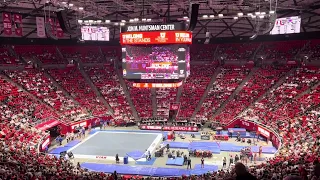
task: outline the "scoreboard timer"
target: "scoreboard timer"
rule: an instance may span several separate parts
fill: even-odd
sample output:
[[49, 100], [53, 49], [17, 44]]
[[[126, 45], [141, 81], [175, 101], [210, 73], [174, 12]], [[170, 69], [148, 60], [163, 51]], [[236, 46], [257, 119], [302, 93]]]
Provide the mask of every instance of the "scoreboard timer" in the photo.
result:
[[122, 45], [152, 44], [191, 44], [192, 42], [192, 34], [191, 32], [183, 31], [157, 31], [153, 32], [131, 32], [121, 33], [120, 37], [120, 41]]

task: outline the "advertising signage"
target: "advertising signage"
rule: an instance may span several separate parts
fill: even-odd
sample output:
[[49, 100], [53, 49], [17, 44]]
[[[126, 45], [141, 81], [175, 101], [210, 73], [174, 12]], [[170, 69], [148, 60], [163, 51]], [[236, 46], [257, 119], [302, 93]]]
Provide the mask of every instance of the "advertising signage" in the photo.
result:
[[173, 23], [171, 24], [139, 24], [123, 26], [121, 27], [121, 31], [122, 33], [127, 32], [142, 32], [159, 31], [185, 31], [186, 29], [186, 25], [183, 23]]
[[192, 42], [192, 34], [191, 32], [181, 31], [158, 31], [156, 32], [133, 32], [121, 33], [120, 36], [120, 42], [122, 45], [126, 45], [151, 44], [191, 44]]

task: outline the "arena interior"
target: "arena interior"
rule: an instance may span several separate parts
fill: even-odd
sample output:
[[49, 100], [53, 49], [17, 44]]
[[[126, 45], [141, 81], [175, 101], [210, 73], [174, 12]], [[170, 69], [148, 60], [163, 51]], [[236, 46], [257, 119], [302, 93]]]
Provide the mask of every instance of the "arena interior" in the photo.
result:
[[118, 180], [132, 179], [249, 180], [254, 179], [265, 180], [320, 180], [319, 148], [320, 124], [320, 1], [310, 0], [124, 0], [0, 0], [0, 121], [0, 164], [0, 180]]

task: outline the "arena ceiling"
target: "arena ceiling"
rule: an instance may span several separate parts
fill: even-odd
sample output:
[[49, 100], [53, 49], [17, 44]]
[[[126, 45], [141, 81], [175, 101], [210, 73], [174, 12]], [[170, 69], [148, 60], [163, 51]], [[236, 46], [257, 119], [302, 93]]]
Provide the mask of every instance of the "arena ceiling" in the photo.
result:
[[[119, 26], [124, 23], [142, 23], [142, 21], [151, 20], [151, 22], [176, 21], [189, 21], [185, 18], [190, 16], [191, 4], [196, 3], [200, 4], [199, 13], [199, 19], [196, 27], [193, 31], [194, 38], [205, 38], [206, 32], [211, 32], [211, 38], [222, 37], [247, 36], [252, 36], [255, 32], [259, 18], [254, 18], [247, 13], [263, 12], [266, 13], [263, 21], [268, 21], [268, 13], [274, 10], [277, 18], [295, 16], [301, 16], [302, 19], [301, 32], [309, 32], [320, 31], [320, 0], [201, 0], [104, 0], [9, 0], [0, 0], [0, 12], [21, 13], [23, 20], [23, 38], [36, 38], [36, 24], [35, 17], [39, 16], [46, 17], [56, 17], [56, 11], [63, 9], [68, 9], [68, 14], [70, 26], [75, 29], [79, 29], [78, 19], [91, 20], [102, 20], [104, 23], [106, 19], [111, 21], [103, 25], [110, 27], [110, 38], [119, 39]], [[3, 36], [3, 28], [2, 17], [0, 21], [1, 36]], [[76, 35], [68, 35], [66, 33], [64, 38], [76, 38]], [[223, 14], [223, 17], [219, 17], [218, 14]]]

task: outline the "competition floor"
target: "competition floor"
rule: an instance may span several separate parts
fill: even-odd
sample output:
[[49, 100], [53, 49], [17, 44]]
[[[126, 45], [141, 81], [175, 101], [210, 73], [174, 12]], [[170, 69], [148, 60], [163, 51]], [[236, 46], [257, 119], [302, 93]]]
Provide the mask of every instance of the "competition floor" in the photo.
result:
[[[131, 151], [139, 151], [143, 152], [147, 149], [159, 146], [157, 143], [160, 137], [161, 137], [167, 133], [156, 131], [143, 131], [139, 130], [135, 127], [125, 128], [113, 128], [109, 127], [103, 131], [95, 130], [87, 135], [85, 139], [80, 139], [67, 143], [64, 141], [62, 146], [51, 149], [50, 154], [58, 156], [61, 151], [72, 151], [76, 158], [72, 160], [75, 163], [79, 162], [83, 168], [93, 171], [112, 173], [114, 170], [121, 174], [139, 175], [146, 176], [179, 176], [182, 174], [201, 174], [210, 171], [216, 171], [222, 168], [222, 160], [225, 156], [229, 160], [228, 156], [238, 154], [238, 147], [247, 145], [235, 141], [235, 137], [226, 142], [218, 142], [220, 147], [215, 146], [215, 150], [219, 147], [220, 151], [213, 155], [213, 157], [209, 159], [205, 159], [205, 168], [203, 169], [199, 166], [201, 158], [192, 157], [192, 170], [186, 170], [186, 166], [177, 166], [165, 165], [168, 160], [167, 155], [158, 158], [154, 158], [150, 161], [145, 161], [145, 157], [141, 159], [144, 161], [132, 160], [125, 166], [121, 161], [120, 164], [116, 164], [115, 159], [115, 154], [118, 153], [121, 158], [126, 155]], [[199, 142], [202, 145], [210, 147], [217, 143], [211, 140], [200, 140], [200, 133], [195, 133], [196, 138], [192, 138], [188, 134], [186, 139], [177, 138], [175, 142], [168, 141], [163, 143], [170, 143], [173, 149], [179, 150], [185, 153], [188, 153], [187, 145], [189, 146], [198, 145], [193, 143]], [[267, 144], [263, 141], [259, 141], [258, 145], [262, 145], [266, 148], [266, 152], [263, 153], [261, 161], [256, 164], [263, 163], [265, 158], [270, 158], [274, 156], [269, 149], [272, 150], [271, 143]], [[252, 165], [254, 162], [248, 162], [248, 165]], [[159, 144], [162, 142], [162, 138], [159, 142]], [[227, 152], [224, 148], [228, 148]]]
[[81, 155], [109, 156], [114, 157], [117, 153], [121, 157], [126, 156], [128, 152], [136, 151], [140, 151], [145, 152], [150, 146], [159, 134], [155, 133], [154, 134], [148, 133], [126, 132], [116, 132], [100, 131], [102, 132], [97, 132], [90, 137], [86, 140], [72, 148], [68, 151], [72, 151], [76, 155], [80, 154]]

